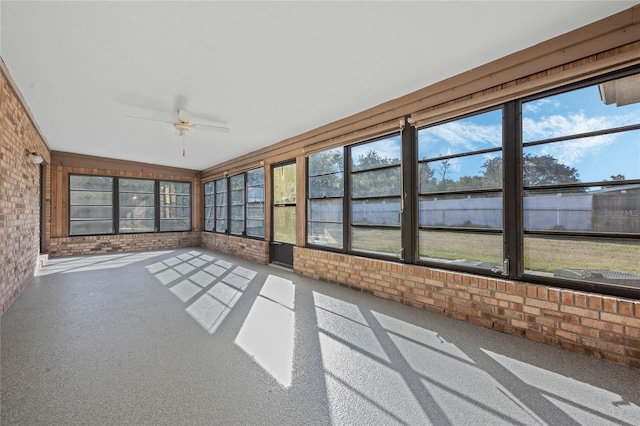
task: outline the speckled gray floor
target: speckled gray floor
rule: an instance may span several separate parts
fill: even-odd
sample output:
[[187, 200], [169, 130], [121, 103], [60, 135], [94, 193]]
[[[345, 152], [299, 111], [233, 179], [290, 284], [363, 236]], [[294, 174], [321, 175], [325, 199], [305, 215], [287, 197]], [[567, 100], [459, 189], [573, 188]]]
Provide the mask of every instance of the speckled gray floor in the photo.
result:
[[77, 424], [222, 425], [302, 425], [462, 424], [640, 425], [640, 372], [369, 296], [331, 284], [308, 279], [272, 266], [265, 266], [199, 248], [168, 251], [52, 259], [1, 318], [1, 425]]

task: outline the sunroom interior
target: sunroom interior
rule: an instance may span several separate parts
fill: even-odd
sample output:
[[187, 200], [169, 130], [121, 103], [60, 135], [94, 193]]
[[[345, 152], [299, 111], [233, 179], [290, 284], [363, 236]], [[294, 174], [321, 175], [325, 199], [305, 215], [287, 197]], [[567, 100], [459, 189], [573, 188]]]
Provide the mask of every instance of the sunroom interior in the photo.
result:
[[61, 257], [201, 247], [263, 264], [273, 264], [305, 276], [492, 329], [630, 367], [640, 368], [640, 9], [631, 2], [501, 2], [265, 3], [123, 3], [9, 2], [0, 5], [2, 24], [0, 121], [2, 125], [0, 229], [1, 252], [0, 312], [6, 312], [45, 262]]

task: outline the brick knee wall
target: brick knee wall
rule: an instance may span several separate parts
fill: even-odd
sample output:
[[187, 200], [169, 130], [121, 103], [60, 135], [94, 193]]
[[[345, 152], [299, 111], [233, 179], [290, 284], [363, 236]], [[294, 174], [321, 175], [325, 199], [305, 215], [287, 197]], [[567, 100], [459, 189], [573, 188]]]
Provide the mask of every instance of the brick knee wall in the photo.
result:
[[184, 247], [196, 247], [200, 246], [200, 232], [172, 232], [168, 233], [155, 233], [145, 234], [113, 235], [76, 237], [50, 238], [49, 255], [53, 257], [58, 256], [120, 252], [169, 249]]
[[410, 265], [296, 247], [294, 251], [294, 271], [303, 275], [340, 284], [387, 299], [422, 309], [433, 311], [458, 319], [587, 355], [608, 360], [631, 367], [640, 368], [640, 301], [619, 298], [522, 282], [489, 278], [466, 273], [446, 271], [422, 266]]
[[214, 250], [238, 256], [263, 264], [269, 263], [269, 243], [263, 240], [259, 240], [239, 237], [208, 232], [202, 232], [202, 246]]

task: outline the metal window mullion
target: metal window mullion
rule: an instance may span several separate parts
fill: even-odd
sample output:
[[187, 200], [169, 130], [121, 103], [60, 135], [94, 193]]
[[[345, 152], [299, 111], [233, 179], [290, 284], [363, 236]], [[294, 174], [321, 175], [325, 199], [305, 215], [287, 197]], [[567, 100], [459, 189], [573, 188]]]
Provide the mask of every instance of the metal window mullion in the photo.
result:
[[343, 247], [342, 251], [349, 254], [352, 250], [352, 246], [351, 229], [350, 229], [352, 217], [351, 208], [352, 201], [351, 194], [352, 182], [351, 173], [352, 166], [351, 151], [351, 147], [346, 145], [343, 149], [343, 160], [344, 162], [343, 167], [344, 171], [343, 186]]
[[120, 215], [119, 206], [119, 178], [114, 176], [113, 181], [114, 188], [113, 186], [113, 234], [119, 234], [120, 229], [119, 228]]
[[503, 115], [503, 186], [502, 190], [503, 200], [503, 258], [508, 264], [508, 274], [503, 269], [503, 274], [514, 280], [524, 270], [522, 247], [523, 242], [522, 221], [523, 214], [522, 209], [523, 204], [522, 167], [522, 155], [521, 118], [520, 105], [515, 100], [504, 104]]
[[[401, 181], [402, 179], [401, 191], [404, 192], [401, 196], [401, 249], [403, 252], [402, 259], [405, 263], [414, 264], [417, 258], [416, 248], [419, 247], [416, 240], [417, 232], [417, 211], [416, 207], [417, 191], [417, 180], [416, 178], [418, 166], [417, 157], [417, 132], [414, 126], [409, 125], [404, 127], [401, 136]], [[408, 123], [408, 115], [404, 121]]]

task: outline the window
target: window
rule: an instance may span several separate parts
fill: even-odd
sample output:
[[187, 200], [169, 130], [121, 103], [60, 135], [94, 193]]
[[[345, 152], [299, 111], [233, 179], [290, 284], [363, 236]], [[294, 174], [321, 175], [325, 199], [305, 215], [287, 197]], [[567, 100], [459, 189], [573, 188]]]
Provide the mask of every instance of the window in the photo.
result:
[[401, 141], [399, 135], [350, 147], [351, 183], [350, 203], [351, 213], [350, 233], [352, 250], [397, 256], [401, 257], [401, 230], [400, 226], [401, 202]]
[[246, 172], [247, 188], [246, 219], [246, 235], [249, 236], [263, 238], [264, 236], [265, 191], [264, 186], [264, 168], [260, 167]]
[[522, 119], [523, 200], [524, 254], [524, 273], [534, 275], [610, 284], [640, 286], [640, 172], [640, 75], [635, 74], [572, 90], [526, 100], [521, 103]]
[[227, 233], [227, 220], [228, 216], [227, 207], [228, 204], [227, 199], [227, 178], [223, 178], [215, 181], [215, 231], [219, 233]]
[[69, 214], [69, 235], [121, 234], [166, 231], [188, 231], [191, 227], [191, 182], [177, 182], [101, 176], [70, 175]]
[[231, 225], [230, 234], [241, 235], [245, 232], [245, 175], [241, 174], [230, 177], [230, 190], [231, 194], [230, 198], [231, 202]]
[[213, 231], [215, 223], [215, 192], [214, 181], [204, 183], [204, 231]]
[[128, 233], [151, 232], [156, 231], [155, 222], [155, 181], [151, 180], [133, 179], [119, 179], [119, 224], [118, 228], [120, 233]]
[[344, 148], [337, 148], [308, 156], [308, 169], [307, 240], [308, 244], [330, 247], [342, 248], [344, 243], [343, 232], [344, 165]]
[[502, 266], [503, 254], [502, 179], [502, 147], [503, 143], [502, 110], [494, 110], [426, 127], [418, 131], [419, 259], [489, 269], [498, 272]]
[[160, 231], [187, 231], [191, 229], [191, 187], [190, 183], [184, 182], [176, 182], [160, 181]]
[[228, 178], [223, 178], [213, 181], [204, 184], [204, 201], [205, 231], [214, 231], [219, 233], [260, 238], [264, 238], [264, 168], [260, 167]]
[[69, 231], [70, 235], [83, 235], [110, 234], [114, 232], [113, 223], [113, 198], [114, 178], [102, 176], [93, 176], [71, 175], [70, 180], [69, 209], [70, 224]]

